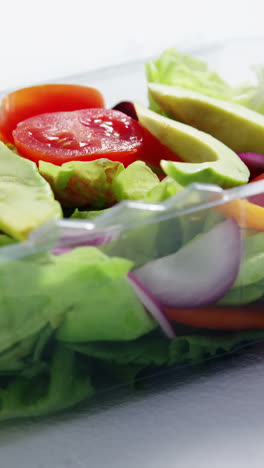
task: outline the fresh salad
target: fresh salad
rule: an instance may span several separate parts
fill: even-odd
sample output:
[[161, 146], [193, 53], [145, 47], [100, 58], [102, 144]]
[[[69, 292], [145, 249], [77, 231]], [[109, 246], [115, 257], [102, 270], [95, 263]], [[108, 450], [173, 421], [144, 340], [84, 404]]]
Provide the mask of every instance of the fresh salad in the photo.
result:
[[[200, 60], [170, 49], [145, 65], [149, 106], [131, 100], [128, 86], [126, 99], [111, 109], [106, 108], [103, 91], [88, 86], [53, 84], [20, 89], [2, 98], [0, 116], [0, 420], [45, 415], [73, 406], [109, 386], [122, 383], [131, 385], [157, 370], [178, 364], [199, 362], [264, 338], [264, 181], [264, 111], [263, 70], [256, 69], [256, 83], [232, 87]], [[60, 238], [35, 242], [41, 232], [51, 233], [52, 226], [62, 228]]]

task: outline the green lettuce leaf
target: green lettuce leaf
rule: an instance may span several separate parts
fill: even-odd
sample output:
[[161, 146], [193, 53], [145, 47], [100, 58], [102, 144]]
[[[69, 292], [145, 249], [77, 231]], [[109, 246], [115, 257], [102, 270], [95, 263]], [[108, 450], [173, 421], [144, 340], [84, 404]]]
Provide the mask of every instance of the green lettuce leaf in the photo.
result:
[[231, 289], [219, 302], [221, 305], [230, 304], [237, 305], [250, 303], [259, 299], [264, 296], [264, 233], [258, 233], [249, 236], [244, 239], [244, 250], [239, 272], [237, 277]]
[[4, 247], [5, 246], [10, 245], [16, 242], [13, 238], [4, 234], [1, 234], [0, 232], [0, 247]]
[[0, 375], [15, 374], [28, 366], [27, 358], [32, 354], [35, 343], [37, 339], [37, 335], [33, 335], [26, 338], [17, 343], [6, 350], [0, 354]]
[[86, 291], [82, 290], [82, 296], [78, 295], [57, 331], [56, 336], [58, 340], [72, 341], [121, 340], [127, 340], [134, 339], [149, 332], [157, 326], [156, 324], [145, 311], [127, 279], [123, 277], [113, 280], [106, 275], [103, 270], [95, 272], [95, 281], [91, 282], [87, 282]]
[[[157, 237], [160, 231], [158, 223], [152, 223], [154, 224], [142, 224], [142, 226], [131, 228], [122, 232], [118, 239], [101, 246], [101, 251], [110, 256], [116, 256], [134, 261], [133, 262], [134, 267], [137, 267], [157, 257], [158, 253], [157, 242]], [[97, 216], [108, 210], [90, 211], [81, 211], [76, 209], [71, 217], [74, 219], [82, 219], [91, 220]], [[146, 212], [143, 211], [137, 215], [142, 217], [142, 222], [144, 223]], [[107, 209], [111, 212], [111, 208]]]
[[234, 90], [234, 95], [233, 100], [239, 104], [243, 105], [252, 109], [260, 113], [264, 114], [264, 69], [263, 65], [261, 66], [252, 67], [252, 71], [256, 74], [256, 84], [254, 85], [251, 83], [246, 83], [239, 86]]
[[164, 201], [174, 195], [179, 191], [183, 189], [184, 188], [173, 179], [168, 176], [167, 176], [158, 184], [148, 191], [146, 195], [143, 199], [143, 201], [154, 203], [158, 203]]
[[[101, 360], [99, 366], [97, 360], [97, 374], [95, 378], [102, 380], [102, 378], [106, 382], [106, 386], [112, 387], [119, 384], [130, 385], [128, 386], [134, 387], [145, 366], [141, 364], [127, 364], [109, 363]], [[100, 371], [100, 377], [98, 375]]]
[[239, 274], [234, 284], [234, 287], [245, 286], [249, 285], [264, 279], [264, 233], [259, 233], [245, 238], [244, 243], [244, 253], [240, 268]]
[[146, 366], [152, 365], [155, 366], [160, 366], [168, 363], [169, 359], [169, 341], [166, 337], [148, 335], [133, 341], [123, 342], [118, 341], [116, 342], [97, 342], [77, 343], [73, 343], [70, 345], [71, 349], [87, 356], [105, 361], [109, 363], [126, 364], [134, 364]]
[[[39, 332], [50, 323], [54, 329], [61, 326], [59, 336], [69, 339], [77, 334], [77, 328], [81, 335], [86, 331], [84, 339], [131, 339], [146, 333], [156, 326], [145, 311], [125, 276], [133, 265], [131, 261], [125, 259], [107, 256], [94, 247], [80, 247], [66, 254], [58, 256], [36, 256], [0, 264], [0, 282], [1, 286], [0, 305], [0, 352], [4, 351], [28, 337]], [[82, 328], [86, 324], [87, 330]]]
[[[232, 99], [234, 92], [231, 86], [230, 86], [216, 73], [208, 69], [207, 65], [203, 62], [194, 57], [188, 55], [184, 55], [172, 48], [166, 50], [155, 60], [149, 62], [145, 65], [146, 75], [149, 82], [153, 82], [187, 88], [210, 96], [228, 100]], [[150, 107], [154, 110], [160, 110], [152, 99], [150, 101]]]
[[[157, 223], [152, 223], [129, 229], [122, 233], [118, 240], [101, 247], [102, 251], [110, 256], [114, 255], [133, 260], [135, 268], [160, 256], [163, 256], [173, 252], [178, 248], [179, 240], [181, 237], [181, 225], [179, 219], [171, 219]], [[177, 193], [182, 187], [175, 181], [168, 176], [160, 182], [156, 184], [156, 180], [154, 187], [150, 188], [145, 195], [143, 193], [141, 200], [147, 202], [154, 203], [158, 203], [163, 201]], [[111, 208], [105, 210], [93, 211], [81, 211], [76, 209], [70, 217], [74, 219], [82, 219], [91, 220], [95, 217], [101, 215]], [[143, 211], [142, 221], [146, 214]]]
[[64, 285], [60, 295], [56, 289], [51, 298], [50, 305], [51, 310], [55, 310], [62, 316], [62, 320], [57, 331], [57, 338], [64, 341], [115, 340], [122, 340], [133, 339], [146, 333], [157, 326], [145, 311], [126, 277], [132, 266], [132, 261], [115, 257], [108, 257], [94, 247], [81, 247], [56, 258], [52, 275], [49, 270], [48, 281], [51, 289], [57, 283]]
[[[71, 349], [87, 356], [91, 359], [95, 359], [96, 363], [97, 375], [99, 372], [113, 380], [113, 382], [134, 385], [139, 375], [148, 368], [154, 369], [167, 364], [169, 360], [169, 340], [164, 337], [150, 334], [133, 341], [123, 342], [101, 342], [75, 343], [71, 344]], [[107, 385], [111, 385], [111, 381]], [[100, 379], [103, 379], [101, 374]]]
[[248, 332], [224, 333], [223, 336], [189, 335], [180, 336], [170, 341], [167, 338], [157, 334], [151, 334], [133, 341], [112, 343], [108, 342], [82, 343], [73, 343], [69, 346], [77, 352], [96, 360], [98, 367], [104, 363], [103, 369], [117, 380], [133, 384], [136, 380], [139, 374], [142, 378], [150, 372], [154, 373], [162, 368], [180, 364], [196, 364], [206, 359], [219, 356], [225, 353], [228, 353], [254, 342], [260, 341], [264, 339], [264, 331], [255, 332], [252, 331]]
[[31, 335], [25, 338], [4, 351], [0, 353], [0, 375], [14, 375], [23, 370], [23, 373], [27, 369], [32, 369], [37, 363], [37, 367], [42, 358], [46, 347], [52, 338], [53, 332], [52, 326], [48, 325], [39, 332], [33, 335]]
[[161, 369], [184, 364], [198, 364], [209, 358], [215, 358], [263, 340], [264, 336], [264, 331], [248, 332], [226, 333], [222, 336], [190, 335], [179, 336], [171, 341], [157, 332], [144, 336], [133, 341], [70, 343], [56, 344], [52, 338], [49, 353], [43, 354], [27, 368], [21, 371], [17, 370], [17, 374], [8, 381], [0, 381], [0, 420], [24, 417], [32, 417], [50, 414], [71, 407], [84, 400], [91, 397], [96, 391], [101, 391], [120, 383], [134, 385], [138, 380], [153, 374]]
[[72, 349], [91, 358], [95, 358], [109, 363], [141, 365], [144, 368], [158, 368], [165, 365], [171, 365], [184, 362], [194, 363], [207, 357], [212, 357], [224, 352], [229, 352], [236, 346], [259, 340], [264, 339], [264, 331], [250, 331], [246, 332], [224, 333], [223, 336], [190, 335], [179, 336], [172, 340], [168, 340], [166, 337], [155, 335], [149, 335], [133, 341], [112, 343], [108, 342], [86, 343], [74, 343], [70, 345]]
[[83, 400], [93, 395], [94, 391], [89, 374], [89, 370], [73, 351], [60, 344], [54, 349], [49, 365], [45, 366], [39, 364], [31, 375], [28, 373], [21, 373], [14, 379], [9, 382], [7, 386], [0, 388], [0, 420], [24, 417], [30, 417], [50, 414], [73, 406]]
[[264, 331], [250, 331], [248, 332], [237, 332], [216, 337], [214, 336], [201, 336], [197, 335], [189, 336], [182, 336], [172, 341], [170, 345], [170, 359], [169, 364], [171, 365], [177, 363], [196, 363], [208, 358], [216, 357], [225, 353], [232, 352], [234, 349], [242, 347], [252, 342], [262, 340], [264, 339]]
[[59, 166], [44, 161], [40, 161], [39, 166], [39, 172], [49, 183], [56, 197], [64, 207], [89, 207], [97, 209], [104, 208], [112, 205], [115, 201], [115, 197], [112, 188], [113, 180], [125, 169], [122, 163], [113, 161], [106, 159], [99, 159], [92, 161], [74, 161], [63, 164]]
[[90, 220], [96, 217], [97, 216], [102, 214], [107, 211], [107, 209], [101, 210], [92, 210], [90, 211], [80, 210], [77, 208], [76, 208], [69, 218], [73, 219], [77, 219]]
[[261, 281], [248, 285], [237, 287], [232, 287], [218, 303], [218, 304], [223, 305], [242, 305], [249, 304], [253, 302], [261, 299], [264, 295], [264, 282], [262, 279]]
[[47, 312], [50, 302], [49, 291], [45, 289], [44, 284], [42, 287], [42, 278], [46, 265], [42, 265], [42, 263], [35, 257], [22, 260], [11, 261], [7, 263], [0, 263], [0, 282], [1, 286], [0, 303], [0, 352], [12, 347], [13, 345], [38, 332], [48, 323], [52, 311]]
[[159, 180], [157, 175], [142, 161], [136, 161], [130, 165], [115, 178], [112, 188], [115, 195], [115, 199], [118, 201], [127, 200], [143, 200], [147, 195], [150, 190], [159, 185]]
[[[215, 225], [220, 216], [219, 214], [216, 221], [212, 214], [211, 210], [178, 217], [174, 217], [157, 222], [151, 222], [151, 213], [146, 214], [146, 211], [138, 212], [137, 220], [142, 219], [142, 226], [132, 227], [122, 232], [120, 236], [117, 240], [101, 246], [101, 251], [108, 255], [121, 257], [132, 260], [135, 268], [136, 268], [153, 259], [168, 255], [174, 252], [198, 234], [202, 232], [205, 220], [207, 220], [207, 230]], [[157, 185], [153, 188], [149, 190], [143, 201], [154, 203], [162, 202], [183, 188], [168, 176]], [[81, 211], [76, 209], [71, 217], [90, 220], [99, 215], [108, 211], [111, 213], [111, 207], [107, 210], [91, 211]], [[146, 215], [150, 216], [150, 223], [145, 225]]]

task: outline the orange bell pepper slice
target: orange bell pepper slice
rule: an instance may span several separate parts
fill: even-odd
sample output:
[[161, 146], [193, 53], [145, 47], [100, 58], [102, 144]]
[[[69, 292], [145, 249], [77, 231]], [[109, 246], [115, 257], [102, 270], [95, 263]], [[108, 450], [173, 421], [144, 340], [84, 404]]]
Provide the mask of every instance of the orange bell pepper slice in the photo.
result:
[[254, 230], [259, 231], [264, 231], [264, 208], [255, 204], [251, 203], [244, 199], [239, 200], [235, 200], [213, 208], [227, 217], [233, 217], [236, 221], [240, 227]]

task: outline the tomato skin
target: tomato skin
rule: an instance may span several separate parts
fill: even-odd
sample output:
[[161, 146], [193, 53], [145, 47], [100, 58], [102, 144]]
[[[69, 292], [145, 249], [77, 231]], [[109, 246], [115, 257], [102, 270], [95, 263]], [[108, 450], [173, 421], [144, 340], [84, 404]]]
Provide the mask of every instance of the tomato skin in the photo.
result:
[[174, 161], [182, 162], [182, 159], [181, 159], [167, 147], [161, 143], [158, 139], [149, 132], [146, 128], [142, 127], [144, 135], [143, 139], [144, 139], [143, 143], [142, 152], [142, 159], [148, 164], [154, 167], [160, 167], [160, 161], [163, 159], [167, 160]]
[[[165, 177], [164, 173], [160, 167], [160, 162], [162, 159], [174, 161], [182, 162], [182, 159], [181, 159], [167, 147], [164, 145], [154, 136], [145, 128], [142, 126], [144, 134], [144, 140], [142, 150], [142, 154], [141, 159], [145, 161], [149, 166], [151, 166], [160, 177], [160, 178]], [[122, 112], [129, 116], [138, 121], [138, 119], [135, 108], [133, 102], [129, 101], [121, 101], [112, 108]]]
[[253, 183], [257, 181], [262, 180], [264, 179], [264, 173], [261, 174], [249, 182], [252, 183]]
[[28, 119], [19, 123], [13, 133], [15, 145], [21, 155], [37, 163], [42, 160], [58, 165], [69, 161], [78, 160], [86, 161], [103, 158], [121, 162], [126, 166], [140, 158], [143, 142], [143, 131], [139, 123], [121, 112], [115, 110], [95, 108], [97, 109], [85, 109], [69, 112], [59, 112], [43, 114]]
[[53, 112], [78, 110], [86, 108], [104, 108], [104, 99], [101, 93], [96, 89], [91, 87], [71, 84], [47, 84], [24, 88], [12, 92], [4, 97], [1, 104], [0, 121], [0, 134], [3, 141], [13, 143], [12, 131], [15, 129], [18, 123], [26, 119], [40, 114]]
[[165, 308], [164, 311], [166, 316], [170, 321], [174, 321], [178, 323], [197, 328], [203, 328], [215, 330], [237, 330], [264, 329], [264, 321], [263, 304], [249, 304], [251, 305], [231, 306], [221, 306], [215, 305], [193, 309], [171, 309]]

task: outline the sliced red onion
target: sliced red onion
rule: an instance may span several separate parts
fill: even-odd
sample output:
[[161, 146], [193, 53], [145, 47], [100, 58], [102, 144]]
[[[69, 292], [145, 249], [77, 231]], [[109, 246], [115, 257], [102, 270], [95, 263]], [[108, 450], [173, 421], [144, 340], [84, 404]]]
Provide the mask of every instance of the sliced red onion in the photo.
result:
[[89, 237], [86, 235], [78, 236], [70, 235], [62, 237], [58, 245], [52, 249], [52, 255], [60, 255], [66, 253], [70, 251], [74, 248], [84, 246], [100, 246], [118, 239], [118, 233], [114, 232], [107, 232], [93, 237]]
[[74, 249], [72, 248], [74, 247], [69, 248], [61, 247], [56, 247], [54, 248], [53, 248], [51, 252], [52, 252], [52, 254], [56, 256], [64, 254], [69, 252]]
[[248, 168], [250, 172], [250, 182], [264, 172], [264, 154], [249, 152], [245, 152], [247, 153], [239, 153], [238, 155], [243, 162], [245, 163]]
[[241, 237], [239, 227], [233, 219], [228, 219], [214, 227], [211, 231], [197, 237], [173, 254], [148, 263], [136, 270], [134, 274], [144, 286], [154, 293], [156, 298], [159, 300], [162, 306], [173, 307], [196, 307], [210, 304], [215, 302], [224, 296], [234, 282], [238, 273], [241, 259]]
[[241, 159], [247, 166], [255, 168], [264, 169], [264, 154], [249, 152], [245, 152], [247, 153], [239, 153], [238, 155]]
[[255, 195], [251, 197], [248, 198], [248, 201], [259, 206], [264, 207], [264, 193], [260, 193], [262, 194]]
[[151, 315], [159, 324], [165, 334], [170, 338], [174, 338], [175, 334], [173, 329], [165, 315], [162, 309], [160, 304], [150, 291], [136, 278], [134, 274], [128, 273], [127, 277], [131, 284], [131, 285], [144, 306]]
[[136, 113], [135, 108], [133, 103], [129, 101], [121, 101], [112, 108], [115, 110], [117, 110], [124, 113], [125, 114], [136, 120], [138, 120], [137, 114]]

